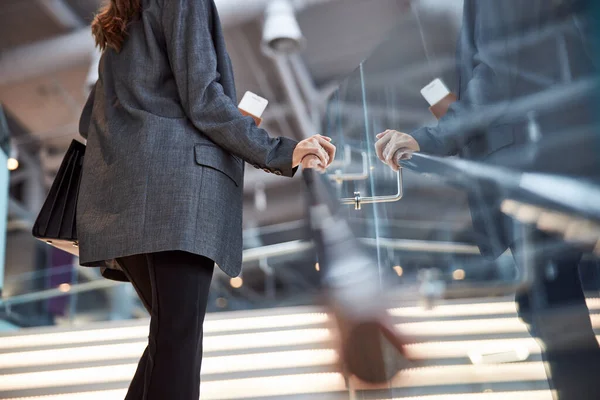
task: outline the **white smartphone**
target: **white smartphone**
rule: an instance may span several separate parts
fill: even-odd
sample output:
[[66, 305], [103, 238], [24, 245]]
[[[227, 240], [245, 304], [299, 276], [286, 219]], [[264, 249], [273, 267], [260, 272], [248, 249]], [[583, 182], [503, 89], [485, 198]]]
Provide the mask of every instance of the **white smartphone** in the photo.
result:
[[440, 78], [434, 80], [422, 89], [421, 93], [430, 106], [433, 106], [439, 102], [451, 93], [450, 91], [442, 81]]
[[243, 111], [255, 117], [260, 119], [266, 108], [268, 104], [268, 100], [265, 99], [249, 91], [247, 91], [240, 102], [238, 108]]

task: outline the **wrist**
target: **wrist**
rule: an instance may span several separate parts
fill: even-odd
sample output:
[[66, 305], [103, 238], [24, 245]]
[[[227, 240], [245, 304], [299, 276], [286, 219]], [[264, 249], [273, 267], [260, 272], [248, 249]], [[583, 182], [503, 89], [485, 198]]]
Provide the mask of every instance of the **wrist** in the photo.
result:
[[297, 154], [298, 152], [298, 144], [295, 145], [292, 155], [292, 167], [295, 168], [299, 166], [301, 162], [303, 157], [301, 157]]
[[[300, 165], [306, 166], [305, 165], [305, 161], [306, 163], [308, 158], [314, 157], [316, 160], [317, 164], [321, 166], [322, 165], [321, 161], [318, 156], [318, 155], [312, 153], [306, 154], [301, 158]], [[309, 160], [308, 162], [310, 162]]]

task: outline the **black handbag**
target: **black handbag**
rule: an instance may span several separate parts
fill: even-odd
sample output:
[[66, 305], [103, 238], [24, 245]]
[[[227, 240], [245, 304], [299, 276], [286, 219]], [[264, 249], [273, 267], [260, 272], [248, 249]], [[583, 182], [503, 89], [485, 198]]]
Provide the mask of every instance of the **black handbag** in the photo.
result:
[[76, 227], [76, 210], [84, 157], [86, 146], [73, 139], [68, 149], [42, 208], [32, 229], [33, 236], [55, 247], [77, 256], [79, 252]]

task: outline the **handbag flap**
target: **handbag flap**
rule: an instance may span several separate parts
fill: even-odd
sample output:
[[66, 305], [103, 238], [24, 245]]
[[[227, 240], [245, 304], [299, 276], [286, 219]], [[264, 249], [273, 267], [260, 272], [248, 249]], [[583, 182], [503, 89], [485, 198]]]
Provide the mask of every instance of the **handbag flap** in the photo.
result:
[[[33, 235], [37, 238], [44, 239], [57, 239], [61, 233], [71, 237], [64, 238], [74, 240], [75, 231], [71, 228], [75, 222], [76, 203], [81, 175], [81, 165], [85, 150], [85, 145], [73, 139], [65, 155], [46, 199], [42, 207], [32, 230]], [[60, 229], [65, 225], [65, 231]]]
[[77, 203], [77, 199], [78, 189], [80, 181], [81, 169], [82, 154], [77, 150], [74, 155], [73, 166], [68, 177], [68, 186], [66, 192], [66, 197], [62, 212], [62, 221], [60, 228], [59, 237], [63, 239], [75, 239], [73, 232], [73, 226], [75, 218]]

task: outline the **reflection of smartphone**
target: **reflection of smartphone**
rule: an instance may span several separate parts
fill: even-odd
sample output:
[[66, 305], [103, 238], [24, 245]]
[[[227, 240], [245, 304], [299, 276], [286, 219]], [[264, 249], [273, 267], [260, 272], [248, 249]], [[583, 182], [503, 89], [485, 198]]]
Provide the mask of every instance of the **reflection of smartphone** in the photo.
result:
[[434, 106], [451, 93], [444, 83], [438, 78], [434, 80], [422, 89], [421, 93], [430, 106]]
[[253, 117], [258, 126], [262, 120], [262, 116], [268, 104], [268, 100], [265, 99], [249, 91], [247, 91], [240, 102], [238, 107], [243, 114]]

